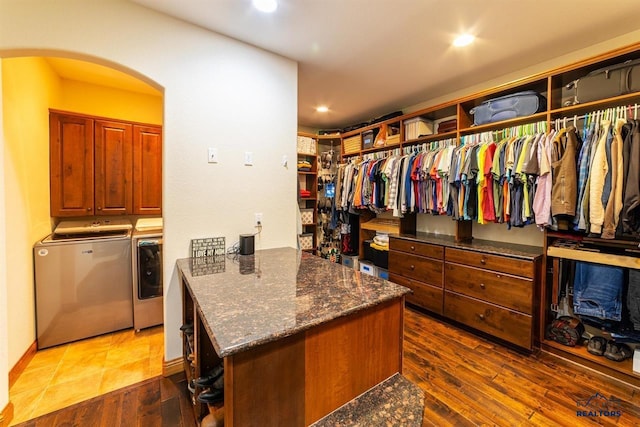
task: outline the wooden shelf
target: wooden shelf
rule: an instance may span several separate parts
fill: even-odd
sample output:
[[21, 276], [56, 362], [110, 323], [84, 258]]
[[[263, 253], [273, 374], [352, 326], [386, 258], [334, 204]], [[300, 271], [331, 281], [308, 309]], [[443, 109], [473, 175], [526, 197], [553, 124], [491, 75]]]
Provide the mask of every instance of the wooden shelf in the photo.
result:
[[582, 345], [573, 347], [563, 345], [554, 341], [543, 339], [541, 342], [543, 349], [557, 355], [563, 356], [570, 360], [583, 364], [583, 363], [592, 368], [640, 387], [640, 373], [633, 372], [633, 357], [620, 362], [616, 362], [608, 359], [603, 356], [597, 356], [588, 352], [586, 345]]
[[360, 227], [363, 230], [369, 230], [376, 231], [384, 233], [396, 234], [400, 232], [400, 219], [395, 219], [375, 218], [367, 222], [361, 224]]
[[587, 250], [574, 249], [551, 246], [549, 246], [547, 250], [547, 256], [601, 264], [636, 269], [640, 269], [640, 258], [636, 258], [628, 256], [589, 251]]

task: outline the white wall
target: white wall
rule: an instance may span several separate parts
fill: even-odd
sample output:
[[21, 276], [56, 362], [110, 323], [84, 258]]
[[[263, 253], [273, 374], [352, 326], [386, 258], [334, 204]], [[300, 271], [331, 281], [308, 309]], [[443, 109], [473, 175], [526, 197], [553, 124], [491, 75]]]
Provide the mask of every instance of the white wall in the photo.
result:
[[[10, 369], [8, 365], [8, 336], [7, 325], [8, 321], [7, 292], [6, 257], [7, 252], [6, 248], [5, 225], [5, 195], [4, 174], [0, 172], [0, 412], [5, 408], [9, 400], [8, 391], [8, 373]], [[3, 120], [3, 109], [2, 102], [0, 102], [0, 165], [4, 164], [4, 143]], [[2, 80], [2, 63], [0, 60], [0, 83]], [[2, 99], [2, 84], [0, 84], [0, 99]]]
[[[172, 360], [182, 355], [178, 328], [181, 322], [181, 298], [175, 270], [175, 259], [188, 256], [190, 238], [224, 236], [228, 246], [235, 242], [239, 233], [253, 232], [253, 213], [263, 212], [263, 231], [257, 248], [295, 246], [296, 174], [294, 160], [297, 123], [297, 66], [295, 62], [153, 12], [123, 0], [102, 0], [98, 2], [79, 0], [24, 0], [20, 1], [0, 0], [0, 56], [51, 55], [88, 59], [125, 71], [133, 70], [146, 80], [164, 89], [164, 152], [163, 215], [165, 219], [165, 360]], [[220, 164], [206, 163], [207, 147], [218, 147]], [[243, 166], [244, 151], [253, 152], [254, 166]], [[283, 155], [288, 156], [291, 166], [286, 169], [279, 164]], [[0, 379], [6, 376], [5, 365], [0, 367]]]

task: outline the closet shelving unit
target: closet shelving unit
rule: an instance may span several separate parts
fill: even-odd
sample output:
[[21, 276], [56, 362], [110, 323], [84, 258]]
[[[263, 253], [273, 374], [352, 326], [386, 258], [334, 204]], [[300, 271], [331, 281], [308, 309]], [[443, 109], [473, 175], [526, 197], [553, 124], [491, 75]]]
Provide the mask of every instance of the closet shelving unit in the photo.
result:
[[[379, 131], [385, 125], [400, 126], [400, 137], [397, 143], [378, 147], [366, 148], [361, 145], [359, 151], [346, 153], [342, 151], [342, 161], [368, 154], [398, 148], [403, 148], [454, 137], [459, 141], [461, 136], [490, 131], [499, 131], [516, 126], [540, 122], [545, 122], [550, 129], [556, 119], [573, 118], [578, 119], [585, 114], [602, 109], [640, 104], [640, 91], [577, 105], [563, 106], [563, 88], [569, 83], [594, 70], [629, 60], [640, 58], [640, 43], [631, 45], [549, 71], [524, 78], [455, 100], [400, 116], [389, 120], [341, 134], [342, 140], [355, 136], [362, 136], [363, 132], [373, 129]], [[559, 250], [552, 245], [558, 239], [585, 239], [585, 233], [578, 233], [545, 231], [542, 268], [542, 282], [536, 285], [535, 293], [537, 312], [536, 345], [545, 351], [581, 364], [636, 385], [640, 385], [640, 374], [633, 372], [631, 359], [621, 362], [614, 362], [602, 357], [590, 355], [584, 346], [568, 347], [546, 339], [544, 333], [546, 325], [555, 317], [550, 308], [551, 296], [550, 286], [554, 276], [554, 258], [585, 260], [610, 265], [612, 258], [603, 254], [572, 250]], [[534, 90], [546, 97], [548, 103], [542, 112], [529, 116], [473, 127], [473, 117], [469, 110], [488, 99], [525, 90]], [[403, 122], [416, 117], [437, 121], [454, 116], [457, 120], [457, 129], [450, 132], [426, 136], [406, 141]], [[614, 257], [616, 263], [627, 268], [640, 268], [638, 242], [621, 239], [609, 240], [595, 238], [589, 239], [591, 244], [605, 249], [612, 246], [629, 249], [628, 255]], [[455, 242], [470, 242], [473, 238], [472, 221], [456, 221]], [[400, 233], [416, 233], [416, 215], [406, 215], [400, 222]]]
[[299, 169], [297, 173], [300, 190], [307, 189], [311, 194], [307, 197], [302, 197], [298, 195], [299, 206], [302, 213], [311, 212], [311, 217], [308, 215], [303, 215], [302, 222], [302, 235], [301, 239], [311, 239], [311, 244], [303, 248], [304, 251], [315, 253], [317, 245], [317, 188], [318, 184], [317, 180], [318, 164], [318, 140], [319, 136], [306, 133], [298, 133], [298, 136], [312, 138], [314, 142], [312, 149], [305, 153], [298, 152], [297, 157], [297, 161], [306, 160], [311, 164], [311, 171], [300, 171]]

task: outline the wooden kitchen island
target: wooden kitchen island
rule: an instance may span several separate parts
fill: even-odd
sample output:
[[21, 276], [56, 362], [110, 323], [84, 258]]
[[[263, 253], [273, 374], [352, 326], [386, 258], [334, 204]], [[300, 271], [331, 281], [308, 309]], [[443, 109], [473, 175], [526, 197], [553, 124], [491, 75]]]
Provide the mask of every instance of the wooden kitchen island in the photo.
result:
[[[402, 370], [403, 307], [406, 288], [291, 248], [262, 250], [251, 256], [180, 259], [177, 263], [183, 294], [183, 314], [185, 324], [194, 324], [192, 343], [185, 335], [185, 370], [188, 380], [206, 374], [223, 360], [224, 366], [224, 410], [226, 426], [305, 426], [313, 423]], [[206, 413], [206, 408], [196, 403], [197, 418]], [[406, 402], [393, 402], [397, 407], [408, 406]], [[417, 410], [421, 420], [422, 410], [420, 406]]]

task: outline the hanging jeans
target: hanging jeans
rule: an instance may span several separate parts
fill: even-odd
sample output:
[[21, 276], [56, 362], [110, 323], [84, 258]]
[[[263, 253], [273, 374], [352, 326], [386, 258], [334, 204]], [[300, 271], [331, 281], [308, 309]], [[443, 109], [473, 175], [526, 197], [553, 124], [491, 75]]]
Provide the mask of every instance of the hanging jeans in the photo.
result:
[[621, 321], [622, 304], [621, 300], [624, 282], [624, 269], [617, 267], [613, 267], [605, 265], [582, 262], [576, 262], [576, 266], [574, 282], [573, 299], [574, 313], [584, 315], [605, 319]]

